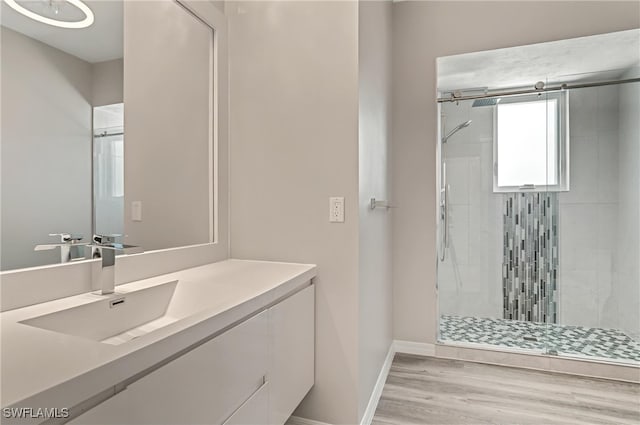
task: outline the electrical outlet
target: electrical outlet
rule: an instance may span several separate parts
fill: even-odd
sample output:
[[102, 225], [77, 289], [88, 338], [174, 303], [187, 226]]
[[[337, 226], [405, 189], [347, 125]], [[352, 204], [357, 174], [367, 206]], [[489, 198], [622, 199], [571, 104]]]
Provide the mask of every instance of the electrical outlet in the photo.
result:
[[329, 200], [330, 207], [329, 216], [329, 222], [340, 222], [340, 223], [344, 222], [344, 197], [330, 197]]
[[142, 221], [142, 202], [140, 201], [132, 201], [131, 206], [131, 220], [134, 221], [138, 221], [138, 222]]

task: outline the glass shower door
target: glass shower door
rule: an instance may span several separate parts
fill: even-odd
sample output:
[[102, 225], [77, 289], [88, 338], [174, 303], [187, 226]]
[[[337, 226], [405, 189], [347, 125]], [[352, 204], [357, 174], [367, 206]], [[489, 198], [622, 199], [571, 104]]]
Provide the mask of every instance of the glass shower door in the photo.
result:
[[558, 247], [559, 193], [568, 189], [568, 140], [566, 136], [566, 93], [535, 93], [524, 95], [453, 102], [441, 104], [441, 140], [440, 259], [438, 265], [438, 292], [440, 312], [440, 340], [513, 350], [553, 354], [556, 348], [548, 345], [549, 336], [557, 329], [550, 326], [558, 321]]
[[440, 103], [440, 181], [438, 239], [438, 274], [439, 340], [449, 344], [457, 344], [635, 364], [640, 361], [640, 191], [640, 138], [637, 118], [639, 114], [640, 82], [635, 82], [499, 98]]
[[[640, 274], [637, 267], [640, 262], [640, 214], [638, 184], [640, 180], [640, 138], [637, 121], [640, 95], [640, 82], [571, 89], [569, 95], [570, 188], [558, 193], [557, 316], [557, 320], [547, 324], [545, 340], [549, 353], [572, 357], [637, 364], [640, 359], [639, 329], [640, 325]], [[590, 82], [611, 79], [610, 75], [594, 75], [579, 77]], [[640, 75], [640, 70], [627, 70], [621, 78]], [[552, 79], [575, 81], [578, 76], [563, 76]]]
[[506, 322], [503, 318], [502, 264], [503, 248], [501, 198], [493, 193], [493, 135], [494, 105], [489, 102], [460, 101], [440, 104], [441, 135], [440, 144], [440, 185], [438, 287], [439, 311], [439, 339], [448, 343], [471, 343], [485, 346], [510, 345], [502, 330]]

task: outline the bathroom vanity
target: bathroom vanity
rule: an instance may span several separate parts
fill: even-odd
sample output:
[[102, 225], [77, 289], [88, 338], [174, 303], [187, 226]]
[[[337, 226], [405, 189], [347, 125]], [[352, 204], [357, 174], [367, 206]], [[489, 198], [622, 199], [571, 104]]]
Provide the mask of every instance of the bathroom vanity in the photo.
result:
[[86, 293], [0, 313], [2, 325], [2, 390], [3, 423], [43, 423], [47, 418], [14, 418], [20, 414], [34, 416], [38, 408], [57, 409], [57, 417], [46, 423], [101, 424], [283, 424], [314, 383], [314, 286], [312, 281], [317, 269], [311, 265], [238, 260], [227, 260], [117, 286], [115, 293], [108, 296]]

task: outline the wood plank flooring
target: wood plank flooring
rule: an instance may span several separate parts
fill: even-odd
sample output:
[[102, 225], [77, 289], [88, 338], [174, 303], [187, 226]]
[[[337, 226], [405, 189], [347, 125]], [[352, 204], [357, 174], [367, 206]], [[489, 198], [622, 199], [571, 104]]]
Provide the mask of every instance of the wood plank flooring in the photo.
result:
[[373, 425], [406, 424], [536, 424], [640, 424], [640, 385], [606, 380], [460, 361], [396, 354], [372, 423]]

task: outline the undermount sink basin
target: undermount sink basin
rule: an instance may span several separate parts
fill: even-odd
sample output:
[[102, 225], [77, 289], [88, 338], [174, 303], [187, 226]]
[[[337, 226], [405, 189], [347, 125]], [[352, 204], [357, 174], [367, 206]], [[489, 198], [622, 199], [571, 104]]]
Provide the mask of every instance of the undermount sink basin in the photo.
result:
[[124, 293], [116, 293], [96, 301], [25, 320], [19, 323], [65, 334], [77, 336], [113, 345], [118, 345], [168, 325], [178, 320], [165, 314], [175, 291], [178, 281], [176, 280], [146, 288]]

